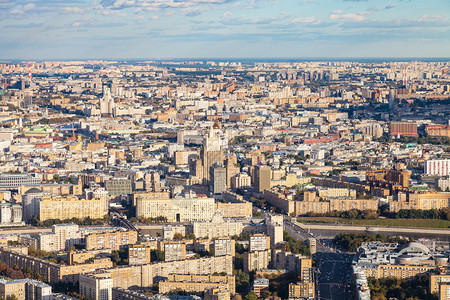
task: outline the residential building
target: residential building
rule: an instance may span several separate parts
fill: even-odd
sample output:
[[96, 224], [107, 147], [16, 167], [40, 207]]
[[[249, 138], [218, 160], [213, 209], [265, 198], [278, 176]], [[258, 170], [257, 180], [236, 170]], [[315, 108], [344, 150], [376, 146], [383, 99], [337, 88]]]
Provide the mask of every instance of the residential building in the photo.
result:
[[255, 251], [262, 251], [270, 249], [270, 237], [264, 234], [251, 234], [249, 240], [249, 250], [250, 252]]
[[270, 250], [262, 250], [264, 251], [259, 251], [245, 252], [243, 257], [244, 271], [244, 272], [248, 273], [248, 272], [260, 270], [267, 269], [269, 265], [271, 255], [270, 254]]
[[297, 283], [290, 283], [288, 287], [289, 294], [289, 298], [287, 299], [292, 300], [315, 299], [315, 286], [314, 282], [301, 282]]
[[184, 242], [170, 241], [168, 242], [164, 242], [164, 257], [166, 262], [169, 261], [174, 261], [186, 259], [186, 243]]
[[235, 256], [235, 240], [228, 238], [216, 238], [215, 240], [214, 238], [212, 249], [214, 256], [219, 256], [228, 255]]
[[151, 249], [149, 246], [143, 245], [129, 245], [128, 248], [128, 264], [131, 265], [136, 265], [149, 264], [151, 261]]
[[256, 295], [259, 298], [263, 297], [264, 293], [265, 292], [269, 290], [269, 279], [263, 278], [255, 278], [253, 282], [252, 289], [253, 291]]
[[210, 239], [225, 237], [230, 237], [235, 235], [239, 235], [242, 233], [243, 227], [242, 223], [237, 221], [225, 221], [223, 217], [219, 214], [215, 214], [209, 221], [199, 222], [193, 222], [193, 232], [196, 237], [207, 237]]
[[177, 198], [155, 199], [149, 199], [137, 198], [136, 205], [136, 216], [139, 217], [152, 218], [163, 217], [169, 222], [180, 222], [197, 221], [210, 220], [214, 213], [215, 204], [213, 198]]
[[255, 176], [254, 183], [255, 191], [259, 193], [263, 193], [265, 190], [270, 189], [271, 185], [271, 170], [270, 166], [264, 165], [258, 165], [256, 166], [255, 167]]
[[127, 246], [136, 244], [138, 235], [136, 231], [123, 231], [120, 230], [113, 232], [91, 233], [84, 237], [85, 242], [84, 242], [86, 250], [99, 249], [107, 249], [118, 250]]
[[84, 274], [80, 275], [79, 282], [79, 293], [84, 296], [88, 299], [97, 300], [112, 300], [112, 294], [113, 280], [108, 274], [100, 273], [102, 274], [97, 274]]
[[175, 290], [179, 290], [189, 292], [202, 292], [209, 289], [213, 289], [217, 288], [222, 289], [227, 289], [231, 294], [235, 293], [235, 275], [189, 275], [169, 274], [166, 280], [159, 282], [159, 293], [165, 294]]
[[104, 200], [100, 199], [95, 199], [87, 200], [72, 196], [56, 196], [44, 195], [39, 203], [39, 220], [42, 221], [53, 219], [65, 220], [75, 218], [82, 219], [88, 217], [92, 219], [102, 219], [108, 212], [105, 208]]

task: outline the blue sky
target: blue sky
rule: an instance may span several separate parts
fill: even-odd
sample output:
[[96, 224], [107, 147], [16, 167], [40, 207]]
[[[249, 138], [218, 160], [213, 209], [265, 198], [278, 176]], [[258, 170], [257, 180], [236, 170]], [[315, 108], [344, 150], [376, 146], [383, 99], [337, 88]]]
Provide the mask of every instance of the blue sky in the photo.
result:
[[225, 58], [242, 57], [450, 57], [450, 0], [369, 0], [365, 1], [349, 0], [170, 0], [23, 0], [0, 0], [0, 59], [58, 59], [91, 58], [170, 58], [221, 57]]

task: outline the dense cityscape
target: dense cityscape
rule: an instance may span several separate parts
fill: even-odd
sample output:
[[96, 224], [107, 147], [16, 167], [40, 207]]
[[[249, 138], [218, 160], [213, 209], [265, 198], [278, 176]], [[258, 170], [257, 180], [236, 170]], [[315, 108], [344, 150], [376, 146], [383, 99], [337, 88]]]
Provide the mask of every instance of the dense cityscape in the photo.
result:
[[95, 61], [17, 61], [0, 63], [0, 228], [0, 297], [4, 299], [234, 300], [323, 299], [450, 299], [450, 66], [448, 61], [342, 60], [199, 60]]

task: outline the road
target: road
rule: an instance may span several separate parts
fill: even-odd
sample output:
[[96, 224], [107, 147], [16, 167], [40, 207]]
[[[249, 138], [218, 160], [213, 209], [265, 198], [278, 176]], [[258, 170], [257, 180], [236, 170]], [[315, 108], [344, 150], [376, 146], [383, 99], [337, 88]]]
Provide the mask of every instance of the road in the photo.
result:
[[[306, 240], [310, 238], [316, 238], [314, 235], [305, 230], [301, 224], [296, 222], [292, 222], [286, 219], [284, 221], [284, 230], [286, 230], [290, 235], [296, 239], [301, 240]], [[333, 252], [336, 251], [332, 248], [328, 247], [321, 242], [320, 240], [316, 239], [316, 251], [319, 252]]]
[[316, 280], [318, 288], [318, 299], [345, 300], [353, 298], [353, 292], [351, 288], [351, 267], [352, 255], [340, 253], [319, 253], [314, 254], [314, 259], [317, 263], [317, 273]]

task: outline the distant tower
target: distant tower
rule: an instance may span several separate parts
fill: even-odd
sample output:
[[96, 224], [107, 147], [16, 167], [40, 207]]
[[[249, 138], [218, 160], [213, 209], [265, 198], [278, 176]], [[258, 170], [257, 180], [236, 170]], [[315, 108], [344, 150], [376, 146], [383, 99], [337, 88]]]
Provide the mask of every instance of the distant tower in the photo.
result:
[[407, 84], [407, 69], [406, 65], [404, 66], [403, 67], [402, 75], [403, 79], [403, 85], [406, 86]]
[[29, 64], [28, 67], [28, 79], [30, 83], [31, 81], [31, 64]]
[[203, 141], [203, 145], [200, 152], [200, 155], [203, 167], [203, 184], [208, 185], [210, 178], [210, 168], [213, 164], [217, 162], [222, 163], [224, 159], [223, 150], [220, 144], [220, 139], [215, 133], [214, 128], [211, 127], [209, 133], [204, 137]]
[[110, 90], [109, 88], [104, 88], [103, 96], [100, 100], [100, 112], [102, 116], [113, 116], [115, 108], [115, 104], [114, 99], [111, 95]]

